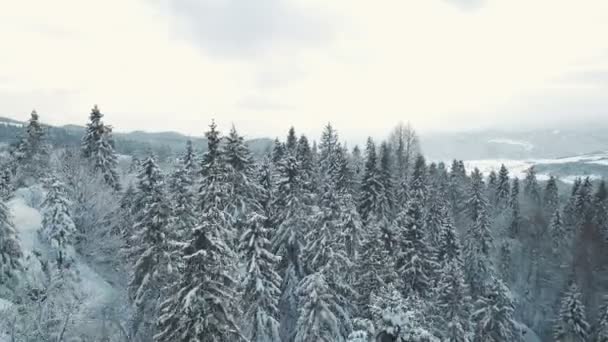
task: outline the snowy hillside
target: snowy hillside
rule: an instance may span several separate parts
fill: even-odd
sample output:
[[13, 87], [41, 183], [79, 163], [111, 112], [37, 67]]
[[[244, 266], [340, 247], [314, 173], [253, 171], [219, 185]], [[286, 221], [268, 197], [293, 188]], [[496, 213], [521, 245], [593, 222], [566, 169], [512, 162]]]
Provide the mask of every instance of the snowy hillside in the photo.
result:
[[[547, 159], [494, 159], [464, 160], [465, 167], [470, 171], [477, 167], [485, 175], [492, 171], [498, 172], [500, 166], [504, 164], [509, 170], [511, 177], [517, 177], [521, 179], [525, 177], [525, 171], [533, 165], [537, 170], [539, 180], [548, 180], [550, 175], [556, 176], [562, 181], [566, 183], [573, 183], [575, 178], [580, 177], [589, 177], [592, 179], [608, 178], [608, 152], [597, 152], [567, 157]], [[444, 162], [449, 165], [449, 161]]]

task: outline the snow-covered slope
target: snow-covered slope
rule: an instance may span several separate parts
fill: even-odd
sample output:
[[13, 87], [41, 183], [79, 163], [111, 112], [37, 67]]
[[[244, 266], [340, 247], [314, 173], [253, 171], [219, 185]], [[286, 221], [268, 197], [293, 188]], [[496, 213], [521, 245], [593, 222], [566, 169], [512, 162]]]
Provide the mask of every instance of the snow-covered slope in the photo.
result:
[[[29, 265], [32, 266], [36, 265], [33, 253], [35, 250], [39, 251], [43, 251], [48, 247], [39, 241], [37, 230], [41, 227], [42, 218], [40, 212], [29, 205], [28, 202], [36, 202], [36, 197], [42, 194], [36, 194], [37, 189], [20, 189], [16, 194], [15, 198], [11, 200], [8, 204], [12, 217], [24, 254], [24, 260], [30, 260]], [[115, 290], [102, 276], [95, 272], [92, 268], [79, 258], [78, 254], [74, 254], [75, 263], [80, 279], [78, 283], [80, 291], [84, 294], [83, 311], [88, 313], [100, 310], [110, 301], [114, 299]], [[39, 268], [35, 267], [31, 267], [28, 271], [28, 276], [32, 278], [37, 278], [36, 272], [40, 272]], [[6, 307], [11, 304], [5, 300], [0, 299], [0, 307]]]
[[[525, 176], [525, 171], [532, 166], [536, 167], [539, 180], [547, 180], [550, 175], [556, 175], [562, 182], [571, 183], [578, 177], [589, 177], [592, 179], [608, 178], [608, 151], [598, 152], [560, 158], [548, 159], [491, 159], [469, 160], [464, 161], [466, 169], [470, 171], [477, 168], [486, 175], [493, 170], [497, 172], [503, 163], [509, 170], [511, 177], [517, 177], [521, 179]], [[450, 166], [450, 161], [446, 163]]]

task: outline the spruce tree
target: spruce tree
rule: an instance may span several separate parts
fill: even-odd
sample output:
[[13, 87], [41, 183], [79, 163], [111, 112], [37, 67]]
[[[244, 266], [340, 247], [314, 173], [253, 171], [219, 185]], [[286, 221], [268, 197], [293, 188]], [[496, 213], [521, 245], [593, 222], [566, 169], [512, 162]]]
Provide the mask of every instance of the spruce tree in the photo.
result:
[[541, 192], [540, 187], [537, 180], [535, 167], [532, 166], [526, 170], [526, 176], [524, 182], [524, 194], [526, 198], [533, 204], [538, 206], [542, 204], [541, 197]]
[[472, 316], [473, 321], [475, 325], [473, 342], [491, 342], [514, 341], [518, 341], [519, 332], [513, 317], [514, 309], [514, 304], [509, 290], [499, 279], [493, 279], [489, 288], [486, 294], [478, 299], [475, 304], [475, 311]]
[[466, 232], [464, 248], [465, 274], [472, 293], [473, 297], [476, 298], [482, 295], [492, 275], [492, 268], [490, 252], [493, 244], [492, 237], [490, 233], [490, 223], [487, 214], [487, 203], [483, 192], [484, 188], [482, 176], [478, 169], [475, 169], [472, 175], [471, 186], [469, 200], [467, 201], [471, 222]]
[[100, 173], [107, 184], [112, 188], [116, 190], [120, 190], [120, 183], [117, 171], [117, 158], [114, 149], [114, 141], [112, 135], [112, 127], [104, 124], [102, 120], [103, 116], [96, 104], [90, 114], [90, 120], [86, 127], [86, 131], [82, 141], [82, 156], [89, 161], [95, 171]]
[[295, 128], [293, 126], [291, 127], [290, 127], [285, 145], [287, 152], [293, 155], [295, 155], [297, 149], [298, 143], [298, 139], [295, 132]]
[[[371, 219], [378, 220], [383, 223], [388, 223], [390, 218], [389, 212], [386, 206], [386, 202], [384, 197], [385, 193], [378, 164], [375, 144], [371, 138], [368, 138], [366, 150], [366, 157], [364, 174], [361, 185], [358, 209], [362, 220], [365, 225], [369, 224]], [[381, 228], [383, 232], [383, 239], [387, 248], [393, 248], [394, 240], [394, 233], [388, 224], [383, 224]]]
[[241, 234], [247, 218], [258, 204], [255, 202], [256, 194], [258, 187], [254, 179], [254, 173], [255, 171], [252, 157], [248, 147], [244, 144], [244, 138], [238, 134], [234, 126], [233, 126], [225, 141], [221, 154], [225, 162], [226, 171], [226, 183], [229, 187], [230, 194], [226, 209], [229, 216], [232, 220], [232, 224], [235, 228], [237, 234]]
[[496, 204], [500, 209], [507, 207], [510, 197], [510, 185], [509, 172], [503, 163], [499, 171], [497, 183], [496, 188]]
[[453, 260], [447, 262], [441, 270], [441, 274], [437, 288], [434, 308], [441, 318], [443, 341], [450, 342], [468, 342], [471, 328], [469, 319], [472, 307], [468, 288], [465, 282], [461, 263], [457, 260]]
[[21, 260], [23, 255], [19, 240], [10, 216], [9, 210], [2, 199], [0, 199], [0, 286], [5, 285], [9, 279], [12, 279], [16, 277], [17, 273], [21, 268]]
[[393, 167], [392, 155], [391, 148], [386, 142], [383, 142], [380, 147], [380, 156], [379, 165], [380, 177], [384, 191], [384, 196], [385, 206], [388, 213], [390, 213], [390, 218], [392, 218], [396, 203], [393, 175], [392, 173]]
[[226, 177], [226, 166], [221, 157], [220, 144], [220, 135], [213, 121], [206, 135], [208, 148], [203, 158], [201, 186], [198, 195], [198, 202], [201, 216], [200, 223], [192, 232], [192, 237], [184, 243], [182, 253], [184, 261], [182, 277], [167, 295], [167, 299], [161, 305], [161, 310], [157, 325], [157, 333], [154, 337], [155, 341], [196, 341], [205, 342], [246, 340], [234, 320], [237, 307], [235, 288], [236, 282], [237, 258], [229, 243], [234, 235], [230, 220], [226, 212], [229, 190]]
[[247, 322], [246, 331], [250, 342], [280, 342], [278, 315], [279, 311], [278, 305], [282, 280], [275, 270], [276, 266], [280, 259], [271, 252], [269, 236], [268, 218], [253, 212], [248, 222], [246, 228], [240, 239], [240, 249], [244, 255], [246, 269], [243, 299], [244, 317], [243, 321]]
[[433, 273], [436, 269], [436, 264], [424, 233], [424, 227], [423, 206], [419, 201], [419, 197], [414, 196], [410, 198], [407, 210], [398, 215], [396, 220], [396, 224], [398, 231], [398, 250], [396, 253], [396, 269], [402, 282], [402, 291], [405, 297], [411, 294], [415, 294], [423, 298], [427, 296], [433, 283]]
[[131, 273], [128, 290], [134, 313], [132, 331], [134, 336], [150, 339], [153, 329], [153, 324], [158, 315], [157, 308], [161, 294], [161, 289], [168, 281], [168, 276], [172, 267], [169, 256], [170, 249], [168, 236], [172, 233], [170, 225], [171, 221], [171, 208], [168, 202], [163, 175], [158, 167], [154, 158], [150, 155], [143, 163], [138, 176], [138, 210], [134, 220], [133, 234], [130, 244], [133, 248], [130, 252], [136, 260]]
[[544, 193], [543, 200], [544, 208], [547, 213], [551, 214], [555, 212], [559, 205], [559, 196], [558, 191], [557, 180], [554, 176], [550, 176], [550, 178], [547, 182]]
[[183, 154], [181, 158], [181, 163], [187, 174], [192, 177], [196, 174], [197, 164], [196, 155], [193, 148], [192, 141], [188, 140], [186, 144], [186, 149]]
[[14, 152], [14, 156], [19, 168], [22, 177], [40, 177], [44, 171], [44, 167], [48, 162], [48, 155], [49, 157], [48, 147], [45, 141], [45, 130], [42, 126], [39, 120], [39, 116], [35, 110], [31, 112], [31, 116], [26, 125], [25, 129], [25, 133]]
[[272, 155], [272, 161], [276, 164], [277, 164], [284, 158], [286, 153], [284, 144], [277, 138], [275, 138], [271, 155]]
[[562, 300], [558, 318], [556, 319], [554, 331], [554, 339], [558, 342], [583, 342], [587, 341], [589, 330], [589, 325], [586, 320], [585, 308], [581, 300], [581, 294], [576, 284], [572, 284], [569, 289], [565, 294]]
[[64, 185], [60, 181], [53, 177], [49, 182], [47, 194], [43, 206], [43, 218], [40, 233], [44, 240], [48, 241], [56, 254], [56, 261], [59, 268], [65, 267], [68, 260], [76, 229], [69, 210], [69, 203], [66, 197]]
[[600, 308], [598, 320], [595, 329], [595, 342], [608, 342], [608, 296], [604, 296], [603, 303]]
[[2, 173], [0, 176], [0, 201], [7, 201], [13, 196], [14, 188], [13, 188], [10, 169], [7, 167]]
[[460, 242], [456, 232], [452, 218], [451, 213], [445, 205], [440, 210], [441, 215], [440, 228], [436, 251], [437, 255], [437, 261], [442, 268], [445, 264], [458, 261], [462, 261], [461, 248]]

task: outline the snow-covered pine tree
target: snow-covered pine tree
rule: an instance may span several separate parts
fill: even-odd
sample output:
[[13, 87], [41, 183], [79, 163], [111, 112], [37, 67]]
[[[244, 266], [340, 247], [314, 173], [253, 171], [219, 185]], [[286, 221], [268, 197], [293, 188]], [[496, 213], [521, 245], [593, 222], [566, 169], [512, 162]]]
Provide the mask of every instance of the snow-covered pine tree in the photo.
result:
[[328, 123], [323, 130], [319, 146], [319, 161], [320, 172], [324, 181], [328, 180], [334, 183], [337, 181], [339, 169], [338, 160], [338, 154], [342, 151], [338, 151], [341, 149], [338, 139], [337, 131]]
[[17, 273], [21, 268], [21, 259], [23, 255], [19, 240], [11, 219], [9, 210], [2, 199], [0, 199], [0, 287], [5, 286], [8, 282], [16, 277]]
[[92, 110], [89, 119], [91, 120], [87, 124], [85, 134], [82, 141], [82, 156], [89, 161], [95, 171], [100, 173], [103, 177], [106, 183], [112, 188], [116, 190], [120, 190], [120, 181], [116, 170], [117, 164], [117, 158], [114, 149], [114, 141], [112, 135], [112, 127], [104, 124], [102, 120], [103, 116], [96, 104]]
[[11, 174], [10, 170], [7, 166], [6, 168], [2, 173], [0, 176], [0, 201], [7, 201], [13, 196], [14, 188], [12, 184]]
[[254, 179], [255, 170], [253, 161], [250, 150], [246, 145], [243, 137], [239, 135], [234, 126], [233, 126], [225, 139], [225, 143], [221, 151], [222, 157], [225, 164], [226, 179], [225, 181], [229, 188], [230, 195], [227, 198], [226, 210], [229, 218], [232, 220], [231, 225], [235, 229], [237, 236], [241, 235], [249, 215], [255, 210], [258, 186]]
[[[167, 237], [171, 240], [170, 243], [175, 246], [189, 239], [193, 229], [197, 226], [198, 222], [196, 215], [195, 197], [193, 191], [193, 181], [186, 165], [183, 165], [175, 170], [170, 176], [168, 182], [169, 197], [171, 209], [170, 230]], [[173, 255], [173, 259], [178, 258], [178, 255]], [[177, 248], [170, 248], [174, 250]]]
[[557, 179], [552, 175], [546, 184], [543, 196], [543, 200], [544, 208], [545, 212], [550, 215], [555, 212], [558, 208], [559, 204], [559, 196], [558, 192]]
[[308, 139], [305, 135], [302, 135], [298, 141], [298, 143], [295, 155], [296, 156], [296, 160], [300, 167], [301, 180], [302, 180], [304, 189], [310, 193], [314, 193], [317, 188], [316, 168], [313, 159], [313, 154]]
[[381, 243], [382, 230], [378, 221], [372, 218], [367, 225], [363, 235], [363, 242], [360, 256], [357, 260], [355, 271], [355, 286], [358, 296], [357, 302], [358, 306], [357, 312], [360, 317], [371, 318], [370, 305], [370, 295], [374, 292], [378, 291], [396, 279], [396, 275], [393, 258], [382, 242]]
[[585, 307], [581, 300], [581, 294], [577, 285], [573, 283], [563, 297], [558, 317], [555, 322], [554, 335], [555, 342], [583, 342], [587, 341], [590, 327], [586, 320]]
[[399, 279], [402, 292], [405, 297], [412, 295], [416, 295], [422, 298], [426, 298], [430, 291], [434, 282], [433, 277], [437, 267], [432, 251], [428, 243], [424, 228], [423, 204], [419, 195], [413, 193], [410, 198], [407, 209], [398, 215], [396, 221], [397, 234], [396, 269]]
[[461, 262], [455, 259], [446, 262], [440, 272], [439, 282], [436, 291], [434, 309], [441, 319], [441, 333], [445, 342], [470, 342], [469, 336], [471, 331], [470, 320], [472, 305], [471, 298], [469, 294], [469, 290], [465, 282]]
[[490, 232], [490, 223], [487, 214], [487, 202], [483, 194], [484, 188], [482, 174], [476, 168], [472, 174], [470, 194], [467, 204], [471, 221], [465, 235], [465, 241], [463, 251], [465, 266], [465, 276], [470, 287], [473, 297], [477, 298], [485, 293], [486, 287], [492, 276], [492, 265], [490, 253], [493, 244]]
[[535, 167], [532, 166], [526, 170], [526, 176], [524, 182], [524, 194], [526, 199], [530, 201], [534, 205], [542, 205], [542, 200], [540, 187], [537, 180]]
[[293, 126], [289, 129], [285, 145], [287, 152], [295, 156], [297, 148], [298, 144], [298, 139], [296, 135], [295, 129]]
[[595, 342], [608, 342], [608, 296], [605, 295], [603, 301], [602, 305], [600, 307], [597, 323], [595, 327]]
[[473, 342], [490, 342], [519, 341], [519, 330], [514, 320], [513, 314], [514, 312], [514, 305], [510, 290], [505, 286], [501, 280], [493, 278], [486, 294], [478, 299], [475, 303], [475, 309], [472, 315], [472, 319], [475, 326]]
[[277, 164], [284, 158], [286, 153], [286, 149], [283, 143], [277, 138], [275, 138], [271, 155], [272, 155], [272, 159], [273, 163]]
[[272, 253], [269, 238], [268, 218], [253, 212], [248, 222], [247, 226], [240, 240], [240, 249], [244, 254], [246, 269], [243, 299], [245, 330], [250, 342], [280, 342], [278, 315], [279, 311], [278, 306], [280, 295], [281, 278], [275, 270], [280, 258]]
[[44, 167], [48, 162], [48, 158], [49, 154], [48, 147], [44, 139], [45, 131], [39, 120], [39, 116], [35, 110], [33, 110], [25, 128], [25, 133], [13, 154], [19, 169], [18, 174], [23, 179], [30, 177], [40, 177], [45, 170]]
[[343, 311], [342, 306], [343, 305], [333, 293], [330, 288], [323, 272], [314, 272], [304, 278], [298, 287], [298, 296], [302, 301], [302, 306], [296, 327], [294, 342], [307, 342], [311, 341], [328, 342], [343, 342], [345, 339], [341, 325], [341, 317], [337, 317], [336, 312], [342, 316], [347, 316], [346, 312]]
[[132, 331], [132, 336], [139, 336], [144, 339], [150, 340], [153, 333], [153, 326], [158, 314], [157, 308], [161, 294], [161, 290], [168, 280], [168, 276], [172, 267], [169, 256], [169, 236], [172, 232], [170, 227], [171, 211], [165, 187], [164, 178], [153, 157], [149, 156], [143, 163], [138, 176], [138, 210], [135, 214], [133, 233], [130, 244], [133, 250], [129, 251], [135, 260], [132, 270], [128, 287], [129, 297], [133, 306]]
[[368, 222], [369, 217], [373, 217], [376, 219], [382, 219], [386, 217], [387, 213], [387, 209], [382, 205], [385, 203], [384, 196], [384, 189], [378, 165], [376, 150], [375, 144], [371, 138], [368, 138], [367, 142], [365, 168], [361, 186], [359, 201], [359, 212], [364, 222]]
[[42, 225], [39, 233], [44, 240], [50, 243], [56, 254], [56, 260], [58, 268], [63, 268], [68, 260], [73, 239], [76, 232], [76, 228], [71, 216], [69, 209], [69, 203], [66, 197], [64, 185], [60, 181], [53, 177], [49, 181], [47, 194], [43, 203], [43, 216]]
[[167, 299], [161, 305], [161, 310], [157, 325], [157, 333], [154, 337], [154, 341], [193, 341], [206, 342], [246, 340], [236, 323], [235, 314], [237, 308], [235, 288], [236, 284], [237, 258], [229, 243], [234, 235], [226, 209], [228, 201], [229, 189], [226, 179], [226, 167], [220, 153], [220, 135], [213, 121], [207, 134], [208, 149], [203, 157], [202, 168], [202, 181], [198, 196], [201, 216], [200, 225], [193, 230], [191, 238], [185, 244], [182, 252], [184, 264], [182, 274], [179, 281], [167, 295]]
[[497, 194], [498, 176], [495, 170], [491, 170], [488, 176], [487, 183], [487, 189], [486, 194], [488, 201], [489, 205], [495, 205], [495, 204], [497, 200]]
[[[306, 243], [302, 251], [302, 258], [303, 268], [306, 275], [298, 286], [298, 290], [300, 306], [300, 317], [296, 331], [296, 341], [299, 331], [316, 330], [313, 326], [326, 318], [317, 315], [331, 314], [334, 318], [336, 327], [339, 331], [340, 340], [344, 339], [351, 331], [351, 318], [348, 313], [349, 299], [355, 297], [354, 291], [345, 279], [353, 265], [347, 256], [346, 247], [341, 238], [345, 218], [343, 205], [344, 203], [340, 197], [344, 192], [337, 191], [335, 184], [328, 178], [324, 183], [320, 206], [320, 212], [316, 219], [313, 227], [305, 236]], [[327, 309], [328, 313], [319, 310], [319, 305], [323, 306], [327, 304], [309, 302], [310, 298], [316, 295], [310, 291], [323, 291], [323, 295], [317, 299], [332, 304]], [[317, 336], [320, 340], [337, 341], [333, 332], [325, 331], [319, 331]], [[308, 312], [310, 305], [317, 308], [313, 311]]]
[[386, 209], [389, 214], [389, 219], [392, 219], [394, 217], [394, 213], [396, 202], [395, 193], [395, 189], [393, 177], [393, 168], [392, 151], [389, 143], [383, 142], [380, 147], [379, 169], [380, 173], [380, 178], [384, 192], [384, 197], [385, 205]]
[[450, 210], [445, 205], [440, 208], [440, 229], [437, 244], [436, 255], [437, 253], [436, 261], [440, 267], [444, 267], [448, 263], [458, 261], [462, 262], [461, 247], [460, 241], [457, 235]]
[[183, 154], [181, 158], [181, 163], [183, 167], [186, 171], [189, 176], [192, 177], [197, 173], [197, 157], [195, 152], [193, 148], [192, 141], [189, 139], [186, 143], [186, 149]]
[[512, 183], [510, 203], [511, 213], [511, 221], [509, 227], [509, 236], [513, 238], [518, 236], [520, 232], [521, 220], [519, 193], [520, 191], [519, 180], [518, 177], [514, 178]]
[[496, 188], [496, 204], [499, 209], [503, 209], [507, 207], [509, 203], [510, 195], [510, 186], [509, 171], [502, 163], [499, 171]]
[[298, 307], [296, 289], [304, 273], [302, 268], [301, 255], [305, 235], [309, 230], [312, 212], [312, 208], [309, 204], [311, 200], [311, 195], [304, 187], [299, 168], [299, 164], [294, 156], [287, 156], [278, 164], [278, 179], [276, 187], [276, 196], [273, 203], [275, 210], [275, 219], [276, 231], [272, 238], [273, 253], [280, 256], [282, 260], [279, 266], [279, 273], [283, 279], [283, 283], [281, 287], [282, 293], [280, 304], [281, 318], [281, 336], [283, 340], [292, 340], [295, 329], [294, 325], [298, 315]]
[[567, 236], [567, 232], [564, 226], [561, 213], [559, 209], [557, 209], [552, 216], [549, 229], [551, 237], [552, 242], [553, 252], [556, 255], [562, 255], [563, 252], [562, 247], [565, 247], [565, 243], [571, 238]]

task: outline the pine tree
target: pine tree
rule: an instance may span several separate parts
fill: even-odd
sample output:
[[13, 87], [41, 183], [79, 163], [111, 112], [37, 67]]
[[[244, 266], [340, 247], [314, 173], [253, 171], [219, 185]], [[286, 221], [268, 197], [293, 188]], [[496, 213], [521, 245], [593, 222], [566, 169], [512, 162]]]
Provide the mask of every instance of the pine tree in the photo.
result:
[[168, 181], [171, 210], [170, 226], [171, 230], [168, 237], [178, 242], [183, 242], [189, 238], [198, 221], [196, 217], [195, 198], [193, 191], [193, 181], [186, 165], [183, 165], [175, 170], [170, 176]]
[[197, 166], [196, 155], [193, 148], [191, 139], [186, 142], [186, 149], [184, 153], [181, 158], [181, 163], [187, 174], [191, 177], [195, 176]]
[[520, 210], [519, 193], [520, 189], [519, 184], [519, 180], [516, 176], [513, 180], [511, 191], [510, 208], [511, 206], [511, 222], [509, 228], [509, 233], [511, 237], [515, 237], [519, 234], [521, 222]]
[[168, 275], [171, 271], [172, 266], [170, 262], [169, 254], [170, 250], [168, 237], [172, 232], [170, 227], [171, 209], [167, 200], [164, 179], [154, 159], [151, 155], [143, 162], [142, 167], [138, 175], [138, 204], [139, 210], [136, 214], [133, 230], [134, 234], [131, 239], [131, 245], [133, 249], [130, 253], [136, 258], [132, 271], [128, 289], [130, 299], [134, 309], [133, 326], [133, 335], [137, 335], [148, 339], [153, 330], [153, 324], [158, 315], [157, 307], [161, 294], [161, 289], [168, 281]]
[[433, 283], [433, 273], [436, 268], [436, 264], [424, 233], [424, 220], [422, 211], [423, 209], [422, 205], [419, 201], [419, 197], [410, 197], [410, 201], [407, 210], [398, 215], [396, 221], [396, 225], [399, 233], [398, 238], [398, 250], [396, 254], [396, 269], [403, 284], [402, 289], [404, 296], [415, 294], [423, 298], [426, 296]]
[[72, 244], [76, 229], [69, 210], [69, 203], [66, 197], [64, 185], [56, 179], [52, 178], [49, 183], [48, 191], [43, 206], [43, 217], [41, 230], [39, 232], [44, 239], [50, 243], [56, 253], [57, 266], [61, 268], [65, 267], [69, 257], [69, 250]]
[[600, 306], [599, 316], [597, 324], [595, 328], [595, 342], [608, 342], [608, 296], [604, 296], [604, 301], [601, 307]]
[[304, 189], [308, 192], [313, 193], [315, 192], [317, 187], [316, 180], [316, 176], [315, 165], [313, 159], [313, 154], [307, 138], [305, 135], [302, 135], [298, 141], [296, 152], [296, 160], [300, 167], [301, 179], [302, 180]]
[[249, 325], [247, 328], [249, 341], [256, 342], [280, 342], [278, 315], [278, 304], [280, 295], [281, 277], [274, 271], [280, 258], [272, 254], [269, 238], [268, 219], [261, 215], [254, 213], [249, 220], [247, 227], [240, 239], [240, 250], [243, 251], [246, 262], [246, 272], [244, 283], [244, 320]]
[[237, 306], [235, 289], [236, 255], [227, 241], [232, 241], [233, 231], [230, 220], [226, 212], [229, 190], [226, 178], [226, 167], [220, 153], [220, 135], [216, 128], [213, 121], [207, 134], [208, 149], [203, 157], [202, 168], [203, 177], [198, 195], [201, 216], [200, 225], [193, 230], [191, 238], [185, 242], [182, 252], [184, 263], [181, 279], [167, 295], [167, 299], [161, 305], [161, 310], [157, 325], [157, 333], [154, 337], [154, 341], [195, 341], [206, 342], [246, 340], [235, 323], [235, 315]]
[[513, 318], [514, 306], [509, 289], [499, 279], [493, 279], [492, 283], [488, 290], [487, 294], [479, 298], [475, 304], [475, 311], [472, 316], [475, 326], [473, 342], [491, 342], [518, 341], [518, 329]]
[[555, 341], [560, 342], [568, 342], [572, 341], [577, 342], [583, 342], [587, 340], [589, 329], [589, 325], [586, 320], [585, 308], [581, 300], [581, 295], [576, 284], [572, 284], [563, 297], [559, 315], [555, 323], [554, 334]]
[[24, 177], [40, 177], [44, 171], [44, 167], [48, 162], [48, 147], [45, 141], [45, 131], [40, 122], [39, 121], [39, 116], [35, 110], [32, 112], [25, 129], [25, 133], [14, 152], [15, 159]]
[[375, 144], [371, 138], [368, 138], [366, 152], [365, 170], [361, 186], [359, 202], [359, 212], [363, 221], [368, 222], [369, 218], [373, 217], [381, 220], [387, 217], [387, 213], [388, 209], [384, 206], [385, 201], [384, 196], [385, 192], [378, 166], [376, 150]]
[[274, 141], [272, 153], [272, 161], [276, 164], [277, 164], [284, 158], [286, 153], [284, 144], [280, 142], [278, 138], [277, 137]]
[[382, 230], [379, 223], [372, 219], [365, 229], [363, 240], [363, 244], [361, 250], [361, 254], [357, 261], [355, 272], [355, 282], [358, 295], [359, 313], [362, 317], [371, 318], [371, 313], [369, 309], [371, 294], [378, 291], [396, 279], [396, 274], [392, 257], [379, 238], [382, 234]]
[[458, 261], [462, 261], [461, 251], [461, 247], [450, 212], [446, 206], [445, 206], [440, 209], [441, 215], [439, 237], [437, 245], [437, 261], [440, 265], [445, 266], [445, 264]]
[[469, 210], [469, 214], [472, 222], [466, 232], [464, 248], [465, 274], [472, 293], [473, 297], [476, 298], [482, 295], [492, 274], [492, 267], [490, 253], [493, 244], [490, 232], [490, 223], [487, 214], [487, 207], [486, 200], [483, 194], [484, 189], [482, 176], [479, 170], [475, 169], [472, 175], [470, 198], [467, 203]]
[[293, 155], [295, 155], [297, 149], [298, 143], [298, 139], [295, 132], [295, 128], [293, 126], [291, 127], [290, 127], [285, 145], [287, 152]]
[[8, 201], [13, 195], [14, 189], [12, 183], [10, 169], [6, 168], [2, 173], [0, 176], [0, 201]]
[[226, 170], [226, 182], [229, 186], [230, 192], [226, 209], [229, 216], [232, 220], [232, 225], [236, 228], [237, 234], [241, 234], [247, 218], [257, 205], [255, 202], [256, 192], [259, 191], [256, 183], [254, 180], [254, 166], [252, 157], [248, 147], [244, 144], [244, 138], [238, 134], [234, 126], [233, 126], [228, 136], [225, 138], [226, 142], [221, 152], [225, 162]]
[[341, 304], [332, 293], [326, 280], [324, 275], [320, 272], [315, 272], [304, 278], [298, 288], [298, 295], [303, 303], [296, 327], [294, 342], [306, 342], [310, 341], [329, 342], [337, 342], [344, 341], [344, 337], [340, 325], [340, 317], [336, 317], [336, 312], [345, 316], [347, 314], [341, 309]]
[[100, 173], [108, 185], [115, 190], [120, 190], [120, 181], [116, 170], [117, 164], [117, 158], [114, 149], [114, 141], [112, 137], [112, 127], [104, 124], [102, 120], [103, 115], [95, 104], [90, 115], [90, 121], [87, 125], [85, 134], [82, 143], [82, 154], [85, 159], [89, 160], [95, 171]]
[[545, 188], [543, 200], [544, 206], [545, 211], [551, 214], [557, 210], [559, 203], [557, 180], [554, 176], [550, 176], [550, 178], [547, 182]]
[[488, 199], [488, 201], [491, 205], [495, 205], [497, 201], [497, 197], [498, 177], [497, 173], [493, 170], [492, 169], [488, 176], [487, 184], [487, 188], [486, 195]]
[[338, 158], [341, 148], [338, 139], [338, 135], [335, 129], [329, 123], [323, 130], [319, 146], [319, 165], [321, 174], [327, 178], [322, 180], [332, 182], [336, 184], [339, 170]]
[[442, 322], [441, 326], [445, 327], [443, 333], [443, 341], [450, 342], [468, 342], [471, 329], [469, 319], [471, 312], [471, 298], [465, 282], [461, 263], [457, 260], [453, 260], [447, 262], [441, 271], [441, 275], [437, 289], [435, 309], [441, 317]]
[[556, 255], [561, 255], [562, 251], [563, 253], [562, 247], [565, 247], [564, 242], [568, 240], [567, 233], [565, 229], [564, 224], [562, 220], [560, 211], [561, 210], [557, 209], [551, 218], [550, 227], [549, 226], [551, 236], [553, 251]]
[[394, 212], [396, 202], [394, 184], [392, 172], [393, 168], [392, 153], [390, 146], [385, 142], [383, 142], [380, 147], [380, 161], [379, 165], [380, 177], [384, 191], [384, 198], [386, 210], [391, 214], [391, 218], [393, 217], [392, 213]]
[[509, 172], [503, 163], [499, 171], [497, 183], [496, 188], [496, 205], [500, 208], [504, 208], [508, 205], [510, 197], [510, 187]]
[[0, 286], [7, 284], [8, 280], [16, 277], [17, 273], [22, 267], [21, 262], [23, 255], [19, 240], [11, 219], [9, 211], [3, 200], [0, 199]]
[[535, 167], [532, 166], [526, 170], [526, 176], [524, 182], [524, 194], [531, 203], [535, 205], [541, 205], [542, 201], [541, 200], [541, 194], [540, 187], [537, 180]]

